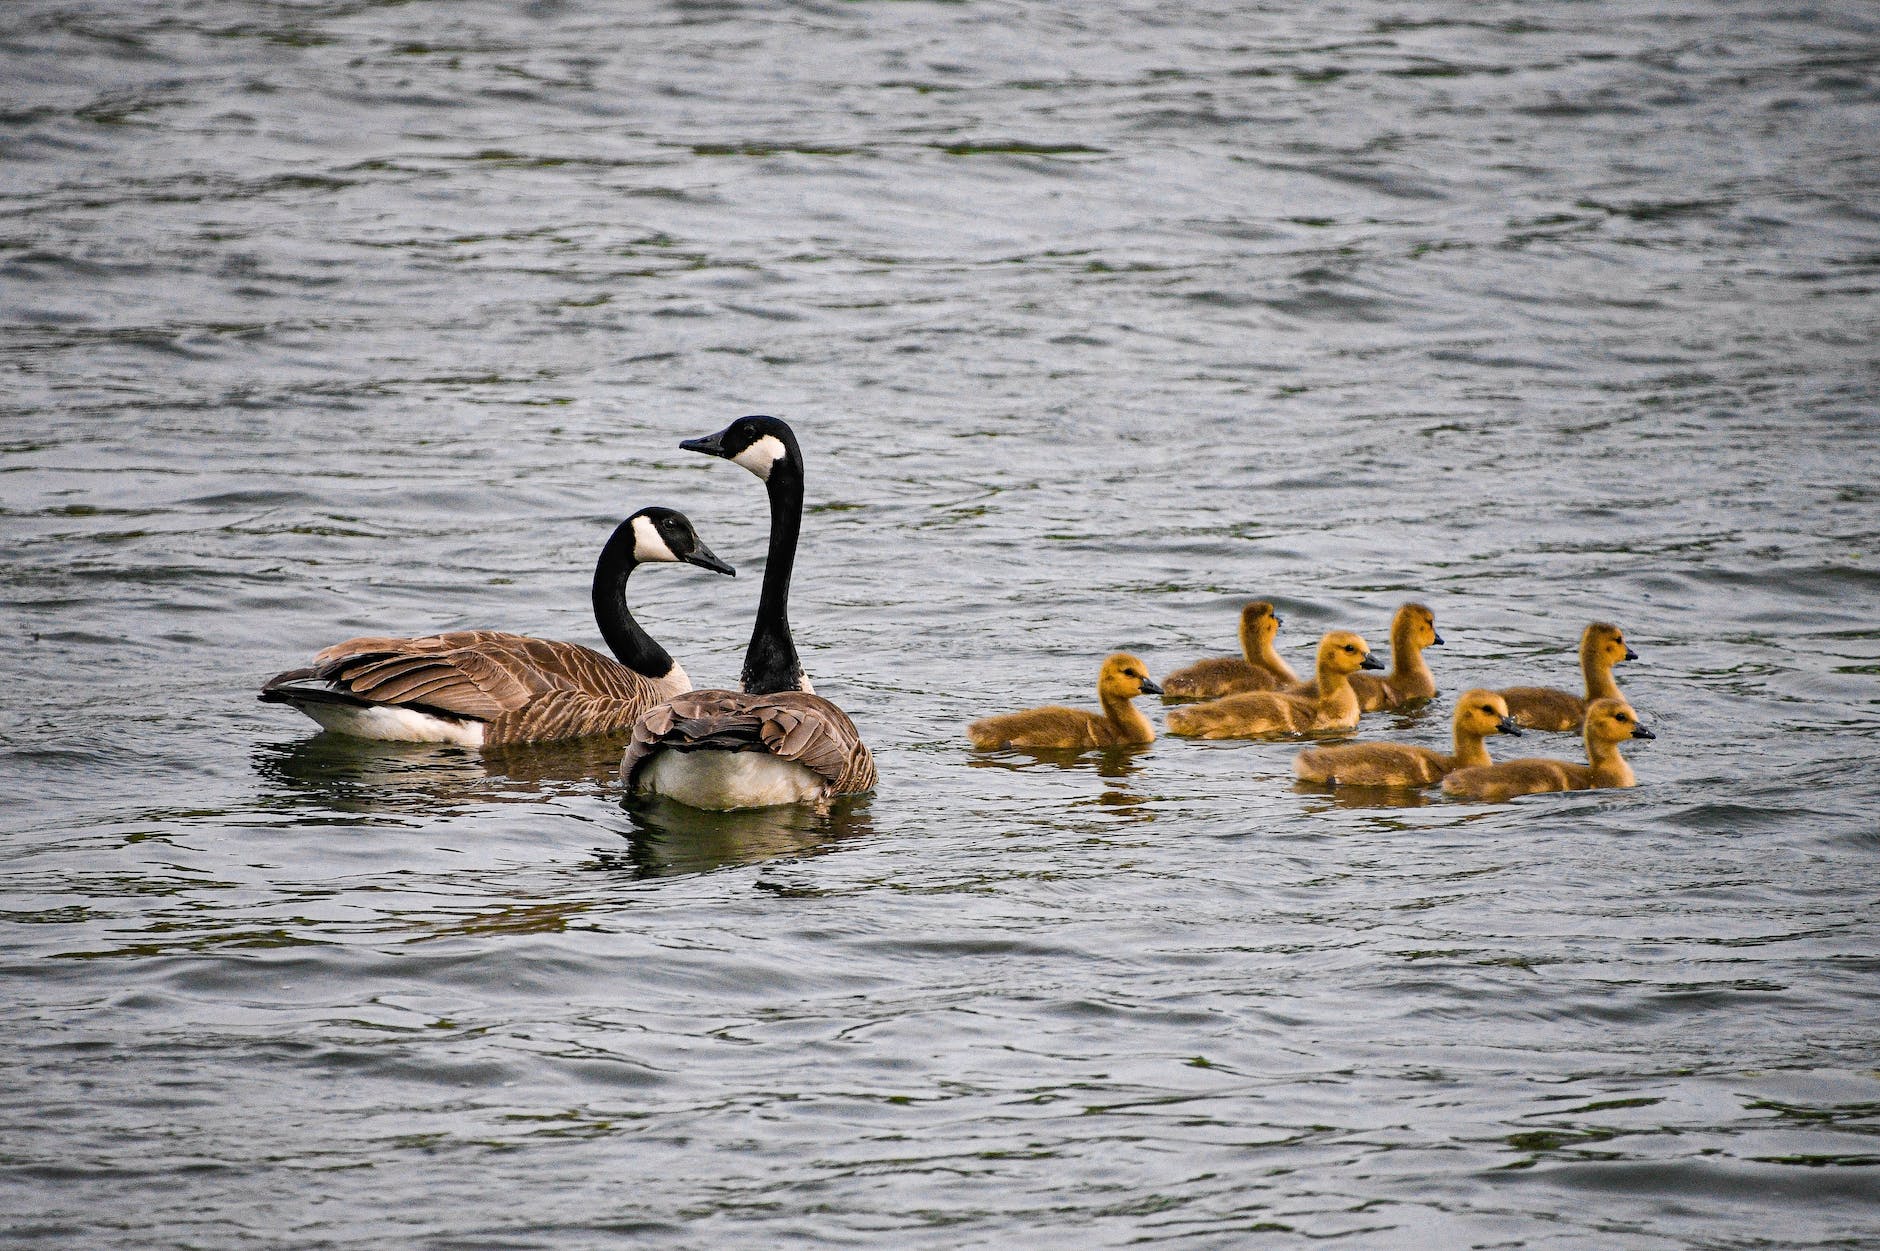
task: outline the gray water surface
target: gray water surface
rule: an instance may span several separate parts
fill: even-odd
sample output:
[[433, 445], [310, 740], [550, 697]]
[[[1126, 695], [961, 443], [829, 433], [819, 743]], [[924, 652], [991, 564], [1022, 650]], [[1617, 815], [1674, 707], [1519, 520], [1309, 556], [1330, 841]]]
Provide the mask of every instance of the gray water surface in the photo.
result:
[[[1857, 1248], [1880, 1236], [1880, 704], [1879, 15], [1865, 3], [801, 4], [13, 0], [0, 20], [0, 528], [0, 769], [5, 993], [0, 1023], [0, 1241], [17, 1247], [1192, 1247]], [[628, 813], [611, 784], [616, 745], [491, 755], [347, 742], [252, 696], [261, 680], [346, 636], [485, 625], [598, 644], [586, 597], [597, 545], [634, 507], [678, 506], [740, 578], [653, 567], [632, 582], [634, 605], [703, 686], [736, 679], [768, 524], [755, 480], [675, 446], [750, 411], [787, 417], [805, 443], [810, 499], [792, 614], [807, 666], [874, 745], [882, 787], [838, 815]], [[1288, 744], [1187, 744], [1069, 759], [969, 752], [967, 719], [1047, 701], [1091, 705], [1101, 656], [1128, 647], [1157, 673], [1231, 648], [1236, 610], [1253, 595], [1277, 602], [1296, 666], [1325, 628], [1357, 627], [1381, 647], [1397, 603], [1428, 602], [1448, 643], [1430, 655], [1446, 699], [1364, 721], [1363, 735], [1440, 745], [1463, 686], [1572, 682], [1580, 627], [1616, 620], [1642, 656], [1619, 679], [1658, 739], [1634, 749], [1640, 788], [1484, 805], [1295, 789]], [[1574, 756], [1570, 736], [1530, 735], [1500, 753]]]

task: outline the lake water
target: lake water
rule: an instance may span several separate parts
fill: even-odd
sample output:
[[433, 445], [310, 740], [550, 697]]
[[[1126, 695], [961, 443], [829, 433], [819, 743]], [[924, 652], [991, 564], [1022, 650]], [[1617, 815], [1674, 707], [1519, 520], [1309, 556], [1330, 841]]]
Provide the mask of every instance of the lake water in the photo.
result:
[[[1880, 11], [1860, 3], [812, 4], [12, 1], [0, 23], [1, 500], [0, 813], [6, 989], [0, 1023], [0, 1242], [23, 1248], [1113, 1247], [1858, 1247], [1880, 1235], [1880, 369]], [[740, 578], [654, 567], [633, 581], [634, 604], [702, 686], [735, 680], [761, 573], [766, 516], [753, 478], [675, 446], [751, 411], [789, 418], [807, 449], [809, 507], [792, 608], [806, 665], [873, 743], [883, 784], [841, 816], [629, 814], [611, 784], [615, 745], [493, 756], [346, 742], [252, 696], [263, 678], [348, 635], [488, 625], [597, 644], [586, 592], [599, 542], [634, 507], [679, 506]], [[1158, 674], [1231, 647], [1239, 604], [1274, 599], [1296, 665], [1323, 629], [1355, 626], [1381, 648], [1396, 604], [1428, 602], [1448, 645], [1430, 653], [1441, 686], [1573, 683], [1579, 629], [1613, 619], [1641, 654], [1618, 677], [1658, 739], [1631, 750], [1639, 788], [1478, 806], [1303, 793], [1290, 780], [1291, 744], [1183, 743], [1069, 761], [968, 751], [966, 720], [1043, 702], [1093, 703], [1098, 660], [1128, 647]], [[1451, 700], [1364, 721], [1364, 736], [1444, 743]], [[1575, 757], [1570, 736], [1532, 735], [1494, 750]]]

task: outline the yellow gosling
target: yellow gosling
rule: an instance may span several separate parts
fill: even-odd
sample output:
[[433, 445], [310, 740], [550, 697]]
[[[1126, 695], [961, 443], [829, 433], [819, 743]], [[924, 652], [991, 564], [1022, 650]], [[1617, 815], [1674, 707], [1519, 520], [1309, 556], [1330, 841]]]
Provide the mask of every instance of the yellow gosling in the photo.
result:
[[1393, 618], [1391, 629], [1392, 669], [1384, 675], [1354, 674], [1351, 681], [1362, 711], [1368, 712], [1394, 709], [1415, 701], [1431, 699], [1437, 692], [1435, 680], [1423, 657], [1423, 648], [1444, 643], [1435, 629], [1433, 611], [1420, 603], [1407, 603], [1399, 608]]
[[[1351, 682], [1363, 712], [1384, 711], [1434, 697], [1437, 692], [1434, 678], [1422, 656], [1425, 647], [1444, 643], [1435, 630], [1433, 612], [1422, 604], [1408, 603], [1399, 608], [1391, 621], [1392, 667], [1389, 673], [1381, 675], [1361, 673], [1352, 675]], [[1309, 695], [1315, 683], [1302, 683], [1290, 688], [1292, 694]]]
[[1212, 739], [1254, 737], [1322, 730], [1348, 729], [1356, 725], [1360, 709], [1349, 679], [1359, 668], [1382, 669], [1383, 665], [1372, 656], [1367, 641], [1352, 632], [1336, 631], [1324, 635], [1318, 648], [1315, 686], [1310, 697], [1279, 691], [1250, 692], [1171, 710], [1166, 721], [1171, 734]]
[[1453, 715], [1454, 754], [1445, 754], [1419, 746], [1388, 743], [1367, 743], [1307, 748], [1294, 758], [1294, 774], [1302, 781], [1324, 785], [1344, 785], [1386, 787], [1420, 787], [1434, 784], [1454, 770], [1491, 764], [1484, 740], [1493, 733], [1520, 734], [1499, 694], [1478, 688], [1462, 694]]
[[1586, 692], [1583, 698], [1564, 690], [1540, 687], [1515, 687], [1501, 690], [1514, 720], [1525, 728], [1553, 731], [1574, 731], [1582, 728], [1589, 703], [1604, 698], [1623, 699], [1612, 674], [1613, 666], [1622, 661], [1637, 659], [1637, 654], [1628, 646], [1620, 628], [1609, 623], [1595, 622], [1586, 627], [1580, 643], [1580, 661]]
[[967, 735], [975, 748], [1079, 749], [1148, 744], [1156, 737], [1150, 721], [1129, 702], [1141, 694], [1160, 694], [1162, 689], [1150, 679], [1142, 661], [1128, 653], [1116, 653], [1105, 659], [1097, 682], [1102, 714], [1060, 706], [1049, 706], [979, 719], [967, 726]]
[[1635, 772], [1620, 754], [1619, 744], [1630, 738], [1651, 739], [1656, 736], [1639, 722], [1633, 709], [1621, 698], [1601, 698], [1591, 702], [1585, 717], [1584, 738], [1589, 762], [1586, 766], [1550, 759], [1526, 759], [1461, 769], [1449, 774], [1442, 783], [1445, 793], [1460, 799], [1499, 802], [1518, 795], [1559, 791], [1630, 787], [1636, 784]]
[[1284, 689], [1300, 684], [1300, 678], [1275, 651], [1274, 640], [1282, 620], [1268, 601], [1257, 601], [1246, 604], [1240, 615], [1239, 636], [1244, 658], [1208, 658], [1168, 674], [1162, 684], [1165, 699], [1209, 699], [1249, 691]]

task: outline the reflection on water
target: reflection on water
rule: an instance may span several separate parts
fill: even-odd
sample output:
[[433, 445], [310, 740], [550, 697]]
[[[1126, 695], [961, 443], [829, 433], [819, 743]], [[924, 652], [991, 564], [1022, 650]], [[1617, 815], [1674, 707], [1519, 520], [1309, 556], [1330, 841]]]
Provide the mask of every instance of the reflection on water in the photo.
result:
[[[479, 753], [452, 746], [387, 743], [322, 732], [297, 741], [259, 745], [251, 755], [254, 772], [269, 785], [275, 806], [292, 806], [304, 820], [307, 807], [351, 817], [385, 815], [463, 816], [489, 805], [538, 804], [557, 795], [592, 795], [615, 799], [621, 741], [605, 738], [559, 744], [515, 746]], [[626, 848], [599, 848], [589, 867], [630, 873], [635, 878], [665, 877], [830, 850], [843, 841], [874, 834], [868, 796], [835, 802], [825, 811], [801, 805], [726, 813], [705, 812], [661, 799], [620, 799], [629, 819]], [[515, 928], [506, 910], [494, 922], [498, 928]]]
[[275, 805], [312, 806], [349, 814], [390, 813], [460, 814], [481, 805], [537, 802], [550, 794], [583, 792], [611, 787], [622, 749], [620, 739], [585, 739], [563, 744], [516, 746], [479, 753], [452, 746], [382, 742], [323, 732], [304, 739], [258, 745], [250, 755], [256, 776], [271, 784]]
[[1094, 749], [1005, 748], [994, 751], [971, 751], [968, 767], [1023, 773], [1040, 770], [1093, 773], [1099, 780], [1122, 784], [1103, 788], [1090, 798], [1070, 801], [1073, 808], [1094, 808], [1117, 820], [1146, 823], [1156, 819], [1149, 797], [1132, 789], [1126, 781], [1144, 773], [1149, 766], [1147, 757], [1154, 744], [1146, 744]]
[[1093, 769], [1097, 776], [1108, 779], [1123, 779], [1142, 773], [1145, 767], [1143, 757], [1154, 748], [1152, 744], [1095, 749], [1007, 748], [986, 752], [975, 751], [969, 763], [971, 767], [1020, 771], [1039, 768], [1066, 770]]
[[702, 872], [729, 866], [753, 864], [781, 857], [824, 854], [845, 842], [875, 834], [870, 812], [870, 795], [836, 800], [824, 810], [812, 805], [792, 805], [727, 812], [706, 812], [662, 798], [630, 797], [622, 801], [633, 825], [625, 849], [597, 852], [590, 868], [629, 872], [636, 878], [655, 878]]
[[1342, 785], [1331, 788], [1299, 780], [1292, 789], [1298, 794], [1319, 797], [1324, 803], [1309, 807], [1308, 811], [1323, 811], [1329, 808], [1407, 808], [1428, 806], [1432, 801], [1429, 790], [1399, 787]]

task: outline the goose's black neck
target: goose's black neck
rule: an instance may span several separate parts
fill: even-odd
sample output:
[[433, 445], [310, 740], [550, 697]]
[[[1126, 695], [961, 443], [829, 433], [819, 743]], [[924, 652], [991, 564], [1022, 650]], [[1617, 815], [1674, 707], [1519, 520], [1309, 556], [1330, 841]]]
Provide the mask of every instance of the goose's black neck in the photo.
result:
[[768, 555], [757, 614], [740, 681], [746, 693], [761, 694], [802, 689], [804, 675], [792, 637], [787, 615], [790, 584], [801, 525], [804, 489], [799, 450], [792, 439], [787, 442], [788, 455], [775, 461], [766, 480], [771, 516]]
[[629, 518], [618, 526], [604, 547], [598, 560], [592, 586], [592, 603], [598, 628], [612, 653], [625, 666], [651, 678], [664, 677], [672, 670], [672, 657], [638, 625], [627, 606], [625, 593], [628, 580], [638, 563], [634, 553], [633, 519]]

